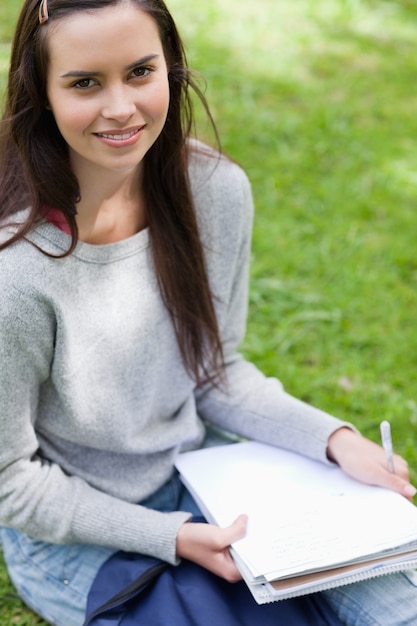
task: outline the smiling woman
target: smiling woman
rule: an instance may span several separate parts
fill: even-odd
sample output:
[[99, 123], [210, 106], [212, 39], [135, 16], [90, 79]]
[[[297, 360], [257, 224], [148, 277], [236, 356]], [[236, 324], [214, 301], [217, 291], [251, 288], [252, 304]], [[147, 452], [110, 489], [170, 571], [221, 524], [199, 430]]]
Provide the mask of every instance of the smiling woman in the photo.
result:
[[95, 13], [77, 14], [51, 25], [46, 35], [49, 58], [47, 78], [47, 102], [61, 135], [68, 145], [71, 167], [80, 185], [80, 200], [77, 205], [78, 236], [81, 241], [104, 244], [124, 239], [148, 225], [140, 186], [133, 183], [143, 177], [143, 159], [164, 128], [169, 106], [168, 70], [157, 25], [152, 18], [132, 5], [104, 8], [100, 15], [100, 29], [95, 28], [96, 18]]
[[[247, 177], [234, 162], [190, 136], [193, 125], [190, 89], [194, 86], [175, 24], [162, 0], [25, 0], [16, 30], [0, 136], [0, 433], [0, 533], [9, 574], [21, 598], [39, 614], [56, 626], [80, 626], [84, 622], [89, 589], [102, 563], [118, 550], [157, 557], [174, 566], [185, 557], [230, 582], [242, 577], [228, 549], [246, 533], [246, 517], [242, 514], [226, 528], [188, 522], [198, 507], [173, 471], [178, 452], [207, 445], [211, 426], [299, 452], [324, 463], [336, 463], [356, 479], [394, 489], [410, 499], [415, 492], [404, 460], [395, 456], [396, 474], [389, 472], [383, 449], [360, 435], [353, 426], [300, 401], [285, 392], [278, 380], [266, 377], [237, 353], [245, 331], [253, 205]], [[398, 624], [414, 618], [416, 588], [411, 575], [397, 575], [320, 596], [346, 624]]]

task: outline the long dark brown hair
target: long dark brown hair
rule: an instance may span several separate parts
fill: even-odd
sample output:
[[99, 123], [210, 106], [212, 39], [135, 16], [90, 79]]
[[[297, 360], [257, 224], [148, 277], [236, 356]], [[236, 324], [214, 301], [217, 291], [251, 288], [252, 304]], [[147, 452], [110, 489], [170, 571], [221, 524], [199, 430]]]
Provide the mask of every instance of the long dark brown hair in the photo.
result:
[[12, 51], [4, 114], [0, 126], [0, 221], [7, 224], [21, 208], [30, 207], [27, 218], [8, 241], [0, 246], [0, 250], [25, 237], [42, 218], [43, 206], [53, 207], [61, 211], [69, 225], [72, 237], [71, 246], [63, 256], [70, 255], [77, 243], [76, 205], [80, 198], [79, 184], [71, 169], [68, 146], [59, 131], [51, 111], [46, 108], [46, 78], [48, 62], [47, 29], [49, 23], [79, 11], [96, 10], [126, 1], [131, 2], [154, 19], [158, 27], [169, 71], [170, 101], [166, 124], [161, 134], [144, 158], [144, 185], [145, 203], [151, 236], [154, 265], [160, 289], [174, 327], [184, 364], [197, 383], [221, 380], [223, 361], [222, 346], [190, 189], [187, 171], [187, 159], [190, 148], [187, 140], [193, 128], [191, 89], [197, 93], [210, 116], [207, 104], [187, 65], [183, 44], [171, 15], [162, 0], [48, 0], [49, 22], [40, 26], [38, 14], [40, 0], [26, 0], [18, 20]]

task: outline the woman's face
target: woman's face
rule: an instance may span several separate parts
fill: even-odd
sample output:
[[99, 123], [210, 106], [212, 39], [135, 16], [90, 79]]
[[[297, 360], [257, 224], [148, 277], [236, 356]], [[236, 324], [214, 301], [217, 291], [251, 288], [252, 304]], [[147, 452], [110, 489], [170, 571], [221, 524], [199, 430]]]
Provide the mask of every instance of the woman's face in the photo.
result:
[[164, 127], [169, 105], [168, 71], [157, 25], [151, 17], [130, 3], [95, 10], [79, 12], [48, 25], [47, 40], [49, 63], [47, 75], [47, 98], [58, 127], [69, 147], [72, 166], [75, 174], [82, 171], [84, 179], [90, 172], [104, 170], [125, 172], [135, 170], [158, 137]]

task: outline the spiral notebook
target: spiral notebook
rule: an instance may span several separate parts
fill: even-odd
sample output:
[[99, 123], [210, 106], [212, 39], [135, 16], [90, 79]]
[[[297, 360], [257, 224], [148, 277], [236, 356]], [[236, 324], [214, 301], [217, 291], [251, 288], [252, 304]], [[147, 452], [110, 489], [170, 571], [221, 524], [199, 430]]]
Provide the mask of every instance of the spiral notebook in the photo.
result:
[[254, 442], [244, 442], [185, 453], [179, 456], [176, 465], [182, 480], [195, 498], [207, 520], [220, 526], [228, 526], [242, 512], [249, 516], [247, 536], [231, 546], [232, 555], [256, 601], [260, 604], [315, 592], [385, 574], [417, 568], [417, 508], [402, 496], [382, 488], [362, 484], [344, 474], [337, 466], [324, 464], [293, 452]]

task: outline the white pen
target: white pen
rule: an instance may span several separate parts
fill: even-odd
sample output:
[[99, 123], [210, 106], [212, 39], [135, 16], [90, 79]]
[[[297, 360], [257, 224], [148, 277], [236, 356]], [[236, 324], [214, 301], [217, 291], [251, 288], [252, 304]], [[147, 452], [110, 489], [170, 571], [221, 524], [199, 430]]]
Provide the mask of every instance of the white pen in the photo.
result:
[[380, 430], [381, 434], [382, 444], [386, 454], [388, 468], [389, 472], [394, 473], [393, 456], [393, 448], [392, 441], [390, 423], [384, 419], [380, 425]]

